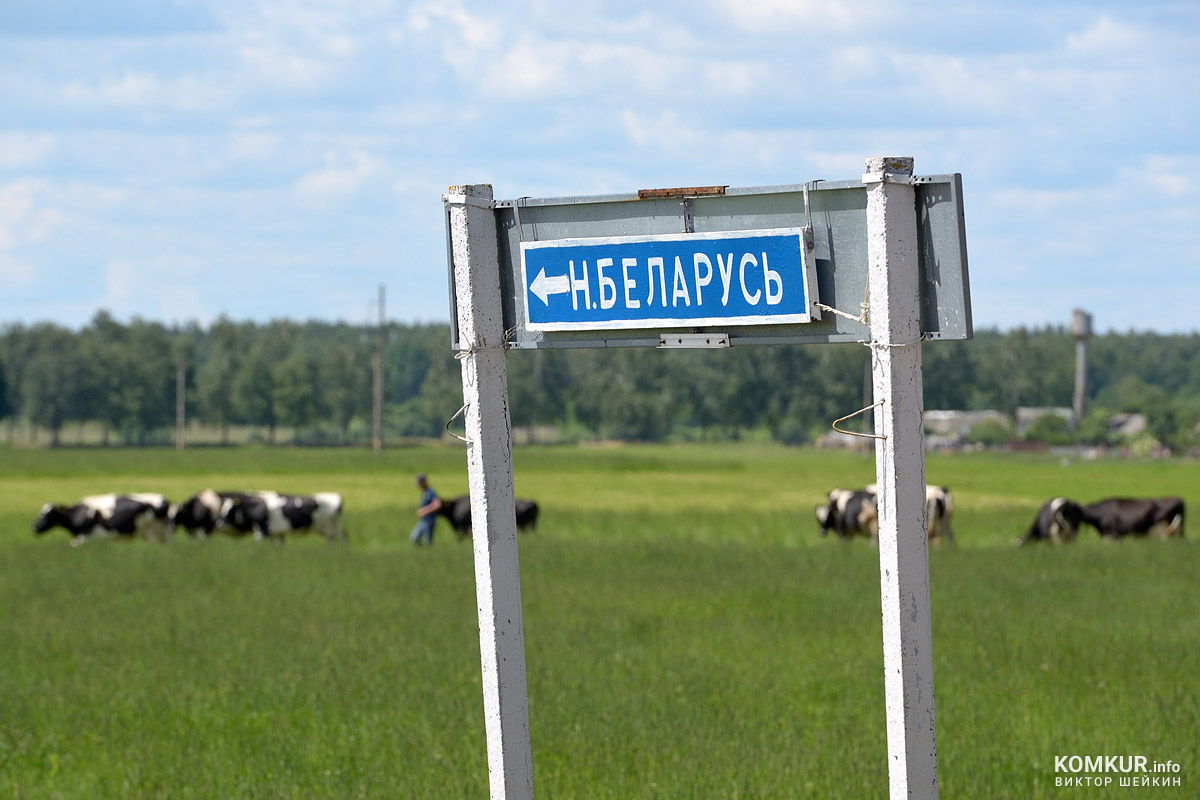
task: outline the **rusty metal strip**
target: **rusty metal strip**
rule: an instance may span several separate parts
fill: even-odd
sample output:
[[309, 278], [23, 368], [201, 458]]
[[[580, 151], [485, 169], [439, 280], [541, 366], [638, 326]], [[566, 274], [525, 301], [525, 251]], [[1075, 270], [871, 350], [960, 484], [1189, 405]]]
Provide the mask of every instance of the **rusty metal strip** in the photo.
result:
[[724, 195], [728, 185], [723, 186], [689, 187], [654, 189], [646, 189], [638, 190], [638, 199], [706, 196], [717, 195]]

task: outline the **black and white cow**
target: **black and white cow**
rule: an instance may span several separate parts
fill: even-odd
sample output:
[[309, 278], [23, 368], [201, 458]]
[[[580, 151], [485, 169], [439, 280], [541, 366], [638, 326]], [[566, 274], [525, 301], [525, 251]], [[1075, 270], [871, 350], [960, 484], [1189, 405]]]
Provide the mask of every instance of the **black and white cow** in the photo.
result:
[[[171, 505], [168, 516], [168, 527], [173, 532], [176, 527], [183, 527], [190, 535], [206, 538], [215, 531], [225, 502], [235, 498], [249, 498], [250, 494], [235, 492], [221, 492], [205, 489], [182, 503]], [[249, 527], [239, 528], [231, 524], [221, 528], [222, 532], [232, 535], [241, 536], [252, 532]]]
[[154, 493], [132, 493], [127, 495], [107, 494], [84, 497], [78, 503], [68, 506], [46, 503], [33, 525], [34, 533], [40, 535], [56, 527], [62, 527], [72, 535], [72, 545], [80, 545], [93, 538], [121, 537], [126, 538], [142, 537], [162, 542], [166, 541], [168, 533], [167, 519], [169, 504], [163, 495]]
[[[877, 484], [869, 484], [862, 492], [840, 489], [831, 490], [827, 505], [818, 507], [816, 511], [822, 535], [832, 529], [841, 536], [868, 535], [873, 539], [878, 539], [878, 507]], [[928, 485], [926, 489], [926, 519], [928, 539], [935, 543], [952, 540], [954, 535], [951, 523], [954, 507], [953, 494], [947, 487]]]
[[225, 500], [216, 524], [217, 530], [229, 527], [252, 530], [257, 539], [270, 539], [281, 542], [288, 533], [306, 533], [316, 529], [330, 542], [338, 541], [346, 542], [348, 537], [342, 525], [343, 498], [340, 494], [333, 492], [320, 492], [310, 496], [284, 495], [267, 491], [244, 496], [232, 497]]
[[1083, 520], [1083, 508], [1076, 502], [1064, 497], [1056, 497], [1044, 502], [1026, 534], [1017, 540], [1018, 546], [1033, 541], [1049, 541], [1058, 544], [1072, 541], [1076, 537], [1080, 525]]
[[955, 536], [951, 524], [954, 508], [954, 502], [952, 493], [947, 487], [941, 486], [927, 485], [926, 490], [926, 507], [928, 536], [929, 540], [936, 543], [943, 540], [952, 541]]
[[1109, 498], [1082, 507], [1082, 520], [1096, 528], [1104, 538], [1117, 538], [1128, 536], [1153, 536], [1164, 539], [1184, 536], [1185, 503], [1178, 496], [1146, 499], [1124, 498]]
[[872, 492], [865, 490], [850, 490], [835, 488], [829, 492], [828, 501], [823, 505], [816, 507], [815, 513], [820, 526], [820, 533], [823, 537], [831, 530], [841, 537], [852, 537], [858, 535], [869, 536], [874, 540], [878, 540], [878, 515], [876, 495]]
[[[470, 499], [469, 495], [463, 495], [444, 501], [438, 512], [448, 520], [458, 535], [460, 540], [471, 535], [472, 528]], [[518, 530], [536, 529], [540, 510], [536, 502], [528, 499], [516, 498], [515, 503], [516, 523]]]

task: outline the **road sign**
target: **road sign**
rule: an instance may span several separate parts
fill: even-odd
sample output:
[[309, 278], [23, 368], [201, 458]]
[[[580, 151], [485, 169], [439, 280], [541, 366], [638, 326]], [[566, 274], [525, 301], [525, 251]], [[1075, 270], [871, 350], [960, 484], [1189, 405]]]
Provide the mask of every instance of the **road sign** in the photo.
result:
[[522, 284], [525, 291], [526, 329], [536, 331], [592, 330], [709, 325], [742, 325], [806, 323], [818, 318], [815, 271], [806, 258], [802, 228], [721, 233], [653, 235], [522, 242], [521, 247]]

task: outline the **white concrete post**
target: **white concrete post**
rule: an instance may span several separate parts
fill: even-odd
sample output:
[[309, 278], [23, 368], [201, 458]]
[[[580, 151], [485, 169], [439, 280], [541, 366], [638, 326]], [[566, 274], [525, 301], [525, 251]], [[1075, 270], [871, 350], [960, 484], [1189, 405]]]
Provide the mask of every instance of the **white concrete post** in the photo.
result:
[[938, 791], [928, 552], [926, 522], [919, 286], [915, 190], [912, 184], [913, 158], [869, 158], [863, 180], [867, 187], [868, 274], [874, 396], [878, 405], [875, 416], [876, 450], [886, 713], [890, 798], [937, 798]]
[[451, 245], [459, 337], [466, 354], [461, 359], [475, 566], [490, 791], [492, 800], [533, 800], [533, 783], [518, 552], [502, 304], [492, 188], [481, 184], [451, 187], [444, 199], [449, 209]]

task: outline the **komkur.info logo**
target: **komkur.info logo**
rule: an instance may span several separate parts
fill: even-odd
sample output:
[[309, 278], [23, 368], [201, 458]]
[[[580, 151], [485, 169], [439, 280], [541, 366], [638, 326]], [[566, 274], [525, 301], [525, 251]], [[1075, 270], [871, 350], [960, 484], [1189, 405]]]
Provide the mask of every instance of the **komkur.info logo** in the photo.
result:
[[1181, 765], [1173, 760], [1158, 761], [1142, 755], [1065, 755], [1054, 757], [1055, 787], [1165, 787], [1182, 785]]

